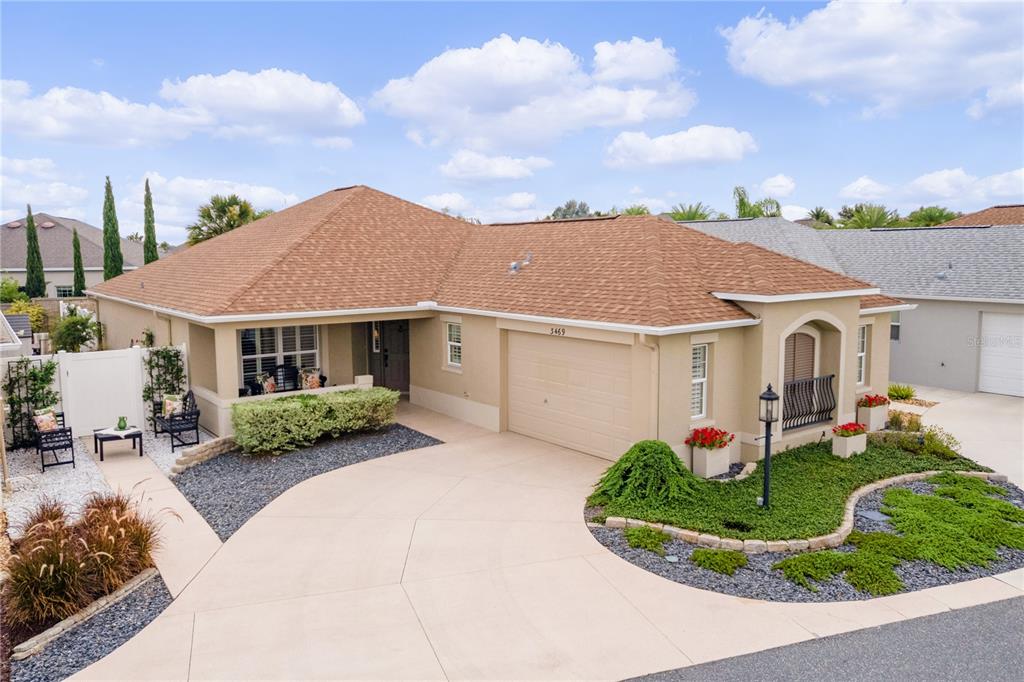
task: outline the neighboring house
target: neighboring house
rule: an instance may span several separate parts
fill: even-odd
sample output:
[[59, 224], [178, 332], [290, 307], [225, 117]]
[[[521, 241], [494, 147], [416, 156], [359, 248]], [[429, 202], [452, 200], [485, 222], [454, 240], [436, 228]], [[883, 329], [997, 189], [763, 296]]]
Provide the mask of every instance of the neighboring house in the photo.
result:
[[941, 227], [968, 227], [991, 226], [1024, 226], [1024, 204], [1010, 204], [1008, 205], [999, 205], [987, 208], [980, 211], [968, 214], [942, 224]]
[[[25, 350], [25, 341], [23, 335], [17, 330], [12, 322], [12, 318], [25, 317], [27, 322], [27, 315], [14, 315], [8, 316], [4, 313], [0, 313], [0, 356], [27, 355], [31, 355], [31, 333], [29, 329], [28, 338], [28, 351]], [[14, 320], [20, 327], [21, 323], [20, 320]]]
[[[47, 288], [47, 297], [69, 297], [73, 295], [73, 273], [72, 242], [73, 230], [78, 229], [87, 288], [103, 281], [103, 234], [102, 229], [74, 219], [53, 216], [45, 213], [36, 213], [33, 218], [36, 225]], [[26, 275], [26, 242], [25, 219], [21, 218], [4, 224], [0, 228], [0, 275], [14, 278], [20, 285], [24, 286]], [[121, 244], [125, 270], [131, 270], [142, 265], [144, 261], [142, 244], [122, 239]]]
[[[890, 372], [893, 381], [961, 390], [1024, 396], [1024, 226], [904, 228], [860, 230], [815, 230], [779, 218], [686, 223], [692, 227], [734, 242], [748, 241], [879, 285], [884, 293], [917, 305], [915, 309], [893, 312]], [[1004, 209], [998, 206], [975, 215]]]
[[244, 382], [281, 364], [320, 369], [330, 386], [352, 384], [358, 375], [372, 375], [375, 384], [401, 390], [414, 403], [496, 431], [509, 430], [614, 460], [641, 438], [662, 438], [689, 460], [683, 441], [692, 427], [712, 425], [735, 432], [748, 462], [761, 454], [758, 396], [769, 382], [784, 395], [776, 435], [782, 447], [821, 438], [834, 423], [854, 420], [857, 395], [887, 389], [890, 313], [903, 305], [864, 282], [748, 244], [735, 245], [653, 216], [626, 216], [499, 225], [474, 225], [363, 186], [331, 191], [92, 288], [109, 347], [125, 346], [151, 328], [158, 343], [187, 343], [190, 381], [202, 411], [204, 426], [218, 434], [231, 433], [230, 406], [241, 399]]

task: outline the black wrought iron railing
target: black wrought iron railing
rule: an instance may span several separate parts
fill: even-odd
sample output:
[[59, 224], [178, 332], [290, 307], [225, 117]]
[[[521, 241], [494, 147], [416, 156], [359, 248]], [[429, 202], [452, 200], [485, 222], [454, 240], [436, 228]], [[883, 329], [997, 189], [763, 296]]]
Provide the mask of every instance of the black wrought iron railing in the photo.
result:
[[837, 405], [833, 389], [834, 375], [823, 376], [785, 382], [783, 396], [783, 431], [830, 421]]

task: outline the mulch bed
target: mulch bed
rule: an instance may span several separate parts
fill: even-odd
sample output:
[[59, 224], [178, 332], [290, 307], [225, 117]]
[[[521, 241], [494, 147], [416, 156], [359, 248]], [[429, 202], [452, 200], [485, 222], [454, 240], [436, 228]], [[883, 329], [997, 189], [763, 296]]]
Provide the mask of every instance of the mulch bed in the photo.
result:
[[398, 424], [394, 424], [378, 431], [348, 435], [320, 442], [310, 447], [278, 455], [246, 456], [237, 451], [226, 453], [187, 469], [172, 480], [192, 505], [206, 520], [222, 540], [226, 540], [248, 520], [279, 495], [304, 480], [349, 465], [401, 452], [441, 444], [439, 440]]
[[[650, 551], [629, 547], [621, 529], [590, 527], [594, 537], [611, 551], [627, 561], [667, 579], [694, 587], [748, 598], [787, 602], [828, 602], [872, 599], [873, 595], [858, 591], [839, 576], [820, 583], [817, 593], [787, 580], [779, 570], [771, 566], [792, 554], [785, 553], [748, 554], [748, 565], [729, 576], [696, 566], [688, 559], [697, 546], [675, 539], [665, 544], [666, 556], [662, 557]], [[928, 561], [905, 561], [895, 570], [906, 587], [903, 593], [980, 578], [1024, 567], [1024, 551], [1002, 547], [996, 551], [1001, 558], [987, 567], [969, 566], [953, 572]], [[855, 508], [855, 529], [865, 532], [894, 532], [887, 522], [871, 520], [862, 516], [861, 512], [880, 511], [885, 488], [861, 497]], [[1024, 509], [1024, 491], [1009, 483], [993, 483], [1007, 490], [1006, 500]], [[936, 486], [923, 481], [898, 486], [920, 494], [930, 493]], [[845, 544], [837, 551], [855, 551], [855, 547]]]

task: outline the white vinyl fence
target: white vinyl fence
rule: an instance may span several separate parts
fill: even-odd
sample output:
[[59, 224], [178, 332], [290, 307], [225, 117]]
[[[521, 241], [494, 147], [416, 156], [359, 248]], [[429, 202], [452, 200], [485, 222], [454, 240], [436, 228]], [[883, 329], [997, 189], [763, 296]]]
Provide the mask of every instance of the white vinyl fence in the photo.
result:
[[[128, 349], [71, 353], [61, 351], [52, 355], [31, 356], [33, 361], [55, 360], [59, 364], [53, 387], [60, 395], [66, 425], [71, 427], [76, 436], [88, 435], [92, 430], [116, 425], [119, 416], [126, 416], [129, 424], [145, 428], [150, 409], [144, 403], [142, 395], [146, 374], [143, 362], [148, 350], [137, 345]], [[6, 364], [19, 358], [2, 358], [0, 362], [0, 370], [6, 375]], [[183, 358], [187, 358], [185, 344], [179, 344]], [[184, 376], [188, 377], [186, 364]]]

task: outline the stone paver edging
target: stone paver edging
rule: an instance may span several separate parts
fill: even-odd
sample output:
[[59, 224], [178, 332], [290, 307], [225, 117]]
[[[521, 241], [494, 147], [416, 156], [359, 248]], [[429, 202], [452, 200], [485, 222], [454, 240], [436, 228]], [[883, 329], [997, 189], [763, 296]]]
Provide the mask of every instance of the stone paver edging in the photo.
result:
[[[669, 525], [622, 517], [607, 517], [604, 526], [611, 528], [625, 528], [648, 527], [662, 531], [679, 540], [710, 548], [742, 551], [751, 554], [770, 552], [795, 552], [840, 547], [854, 528], [854, 510], [859, 498], [884, 487], [923, 480], [943, 472], [939, 471], [927, 471], [906, 474], [873, 482], [855, 490], [846, 501], [843, 520], [839, 528], [831, 534], [796, 540], [770, 540], [724, 538], [713, 534], [675, 527]], [[951, 472], [997, 482], [1005, 482], [1009, 479], [1004, 474], [970, 471]]]
[[216, 438], [185, 449], [177, 459], [171, 469], [170, 477], [174, 477], [190, 467], [213, 458], [214, 457], [236, 449], [236, 444], [232, 436], [225, 436]]
[[25, 659], [40, 652], [50, 643], [72, 628], [86, 621], [95, 615], [125, 598], [135, 590], [157, 575], [158, 571], [154, 568], [149, 568], [140, 573], [113, 592], [94, 601], [81, 610], [44, 631], [20, 643], [12, 648], [11, 659], [16, 661]]

